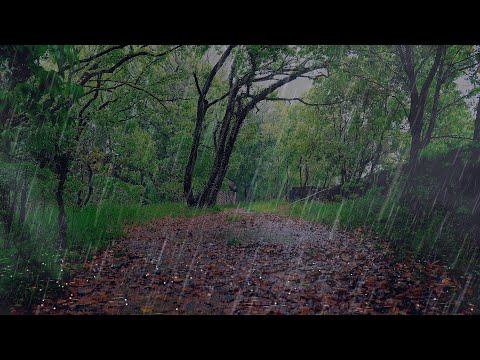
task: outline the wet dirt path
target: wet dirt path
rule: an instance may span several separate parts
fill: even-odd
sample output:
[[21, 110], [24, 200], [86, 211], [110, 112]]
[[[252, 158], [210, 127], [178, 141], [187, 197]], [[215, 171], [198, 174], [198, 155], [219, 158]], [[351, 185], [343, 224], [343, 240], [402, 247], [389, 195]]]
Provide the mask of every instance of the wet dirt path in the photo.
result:
[[462, 302], [455, 300], [467, 292], [461, 280], [452, 279], [444, 267], [436, 263], [430, 264], [412, 260], [401, 263], [396, 262], [384, 242], [363, 237], [360, 233], [336, 231], [329, 227], [299, 219], [270, 214], [249, 213], [243, 210], [230, 210], [225, 212], [189, 218], [169, 218], [156, 220], [148, 224], [129, 228], [126, 236], [90, 262], [78, 264], [65, 297], [54, 301], [47, 299], [34, 309], [35, 314], [303, 314], [427, 314], [468, 313], [473, 311], [463, 295]]

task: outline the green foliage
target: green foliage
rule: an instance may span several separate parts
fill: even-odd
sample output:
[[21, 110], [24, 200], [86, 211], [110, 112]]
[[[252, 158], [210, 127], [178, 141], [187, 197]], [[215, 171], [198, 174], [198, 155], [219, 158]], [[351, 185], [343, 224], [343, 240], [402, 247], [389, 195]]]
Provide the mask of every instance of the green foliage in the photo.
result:
[[116, 140], [113, 147], [114, 156], [112, 164], [118, 177], [134, 184], [141, 184], [145, 182], [144, 178], [148, 176], [155, 176], [157, 172], [157, 167], [155, 155], [155, 143], [151, 136], [147, 131], [140, 129], [136, 123], [132, 122], [127, 122], [125, 129], [113, 134]]
[[94, 178], [93, 184], [94, 192], [92, 196], [92, 202], [97, 203], [107, 202], [127, 204], [137, 204], [142, 202], [145, 190], [145, 188], [140, 185], [133, 185], [120, 180], [116, 178], [99, 175]]
[[158, 199], [165, 201], [182, 202], [183, 198], [183, 184], [180, 182], [165, 182], [160, 184], [157, 191]]

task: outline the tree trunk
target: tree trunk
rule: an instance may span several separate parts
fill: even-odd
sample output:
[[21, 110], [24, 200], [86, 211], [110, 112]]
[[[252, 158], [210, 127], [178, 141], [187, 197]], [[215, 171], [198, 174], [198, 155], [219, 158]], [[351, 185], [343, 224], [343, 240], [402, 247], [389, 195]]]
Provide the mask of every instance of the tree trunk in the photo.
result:
[[67, 246], [66, 238], [67, 232], [67, 227], [65, 211], [65, 207], [63, 195], [64, 191], [64, 187], [65, 179], [63, 176], [59, 181], [56, 193], [56, 198], [59, 212], [58, 217], [58, 236], [57, 245], [60, 251], [64, 251]]
[[473, 139], [474, 141], [479, 142], [480, 142], [480, 96], [479, 98], [476, 111], [475, 124]]
[[445, 80], [443, 72], [444, 64], [444, 57], [441, 57], [440, 63], [438, 71], [437, 82], [435, 88], [433, 99], [433, 102], [430, 119], [426, 133], [422, 141], [421, 148], [424, 148], [430, 143], [434, 128], [435, 128], [438, 112], [438, 108], [441, 89], [443, 84]]
[[208, 109], [213, 103], [209, 104], [206, 98], [215, 77], [217, 73], [223, 65], [236, 45], [229, 45], [211, 71], [202, 89], [194, 72], [195, 85], [196, 85], [199, 96], [197, 103], [197, 110], [196, 123], [193, 136], [193, 140], [191, 150], [184, 177], [184, 194], [187, 204], [191, 206], [195, 206], [197, 202], [193, 195], [192, 184], [193, 174], [201, 138], [205, 116]]
[[342, 187], [347, 181], [347, 173], [345, 160], [342, 160], [341, 173], [341, 182], [340, 186]]
[[421, 149], [422, 144], [421, 135], [423, 125], [424, 107], [424, 103], [421, 103], [416, 93], [411, 95], [410, 112], [409, 110], [408, 122], [410, 126], [411, 145], [409, 155], [409, 161], [406, 168], [407, 170], [407, 174], [412, 174], [412, 173], [416, 166], [417, 162]]
[[193, 195], [192, 186], [193, 173], [198, 153], [198, 148], [199, 148], [206, 108], [206, 101], [201, 97], [198, 102], [197, 109], [197, 113], [196, 124], [193, 136], [193, 140], [189, 157], [184, 177], [184, 194], [187, 204], [191, 206], [195, 204], [195, 200]]
[[[406, 168], [410, 175], [416, 166], [419, 154], [422, 147], [422, 141], [421, 136], [424, 120], [424, 114], [425, 106], [430, 88], [433, 80], [443, 62], [443, 58], [445, 54], [445, 46], [441, 45], [437, 46], [434, 61], [422, 86], [419, 93], [417, 88], [418, 82], [418, 70], [415, 65], [414, 47], [410, 45], [406, 45], [405, 47], [401, 46], [398, 47], [400, 59], [408, 79], [408, 84], [410, 99], [410, 109], [408, 119], [412, 141], [411, 145], [409, 162]], [[434, 113], [433, 121], [436, 117], [436, 113]], [[439, 85], [441, 87], [441, 80]], [[438, 91], [441, 90], [439, 86]]]
[[67, 227], [65, 206], [64, 197], [64, 192], [65, 184], [68, 172], [68, 165], [69, 159], [68, 155], [64, 154], [56, 158], [56, 172], [59, 177], [56, 193], [55, 194], [59, 212], [58, 217], [58, 231], [57, 246], [60, 251], [65, 251], [67, 248]]
[[419, 155], [421, 148], [421, 140], [420, 133], [418, 132], [413, 133], [413, 131], [411, 135], [412, 143], [411, 141], [410, 156], [410, 165], [412, 170], [414, 169], [417, 163], [419, 156]]
[[82, 207], [86, 205], [89, 201], [93, 192], [93, 170], [89, 164], [88, 167], [89, 176], [88, 181], [88, 190], [87, 195], [85, 199], [82, 204]]
[[[217, 196], [226, 174], [230, 158], [241, 126], [246, 116], [246, 113], [237, 114], [235, 117], [233, 114], [233, 108], [229, 113], [228, 109], [224, 118], [220, 134], [220, 138], [218, 142], [218, 147], [210, 177], [198, 201], [197, 206], [213, 206], [216, 202]], [[233, 119], [233, 125], [229, 133], [227, 132]]]

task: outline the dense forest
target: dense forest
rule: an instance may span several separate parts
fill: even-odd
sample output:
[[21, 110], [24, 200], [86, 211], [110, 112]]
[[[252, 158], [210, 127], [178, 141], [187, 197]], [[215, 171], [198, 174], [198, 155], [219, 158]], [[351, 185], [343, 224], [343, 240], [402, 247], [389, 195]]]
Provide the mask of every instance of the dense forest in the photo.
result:
[[[100, 277], [112, 282], [144, 253], [154, 270], [138, 270], [138, 277], [163, 276], [175, 285], [175, 277], [181, 278], [178, 299], [195, 295], [203, 285], [187, 285], [194, 261], [205, 248], [221, 232], [218, 261], [237, 265], [260, 235], [253, 228], [273, 224], [262, 232], [275, 238], [255, 251], [253, 259], [278, 267], [295, 257], [315, 253], [316, 249], [275, 245], [280, 237], [297, 236], [309, 239], [322, 230], [333, 257], [352, 256], [346, 263], [364, 261], [381, 247], [390, 254], [387, 275], [368, 277], [364, 271], [344, 270], [362, 280], [345, 293], [337, 289], [318, 302], [334, 313], [478, 313], [480, 260], [480, 48], [475, 45], [71, 45], [1, 45], [0, 52], [0, 306], [5, 313], [38, 313], [38, 308], [81, 310], [94, 313], [120, 313], [119, 306], [88, 309], [87, 297], [97, 296], [95, 302], [106, 300], [111, 292], [74, 287], [92, 274], [99, 278], [98, 262], [112, 261]], [[264, 313], [317, 313], [313, 286], [306, 286], [300, 302]], [[170, 249], [160, 241], [155, 246], [157, 258], [132, 240], [128, 252], [120, 239], [159, 238], [182, 237], [182, 246]], [[222, 307], [190, 308], [172, 300], [172, 313], [222, 313]], [[306, 281], [309, 269], [306, 260], [303, 268], [291, 268], [285, 274], [302, 273], [302, 283], [315, 284], [319, 276]], [[362, 294], [351, 295], [364, 285], [381, 300], [377, 302], [358, 300]], [[233, 313], [252, 313], [252, 301], [235, 300]], [[142, 305], [129, 313], [160, 313], [154, 305]], [[401, 280], [381, 285], [383, 277], [406, 277], [405, 286]], [[254, 293], [268, 287], [274, 293], [275, 285], [258, 285]], [[172, 267], [160, 265], [168, 252]], [[176, 273], [180, 263], [191, 270], [187, 273]], [[145, 233], [158, 220], [157, 232]], [[368, 260], [378, 265], [384, 257]], [[285, 218], [294, 223], [282, 228]], [[355, 234], [357, 242], [344, 234]], [[166, 295], [157, 289], [156, 296]]]

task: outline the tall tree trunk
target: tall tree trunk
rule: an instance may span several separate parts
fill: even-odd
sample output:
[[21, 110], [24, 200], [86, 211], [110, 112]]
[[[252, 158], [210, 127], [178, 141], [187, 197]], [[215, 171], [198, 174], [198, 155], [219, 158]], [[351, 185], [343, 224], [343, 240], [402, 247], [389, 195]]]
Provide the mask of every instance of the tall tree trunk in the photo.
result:
[[437, 80], [436, 84], [433, 98], [433, 102], [430, 119], [426, 133], [422, 141], [421, 147], [424, 148], [430, 143], [434, 128], [435, 128], [438, 113], [438, 109], [440, 94], [442, 86], [445, 81], [444, 71], [444, 67], [445, 49], [444, 50], [444, 56], [441, 58], [439, 66]]
[[419, 93], [417, 86], [418, 84], [418, 70], [415, 66], [414, 46], [407, 45], [398, 47], [399, 56], [408, 79], [408, 84], [410, 99], [410, 109], [408, 119], [410, 127], [411, 140], [410, 157], [407, 167], [407, 172], [411, 174], [416, 166], [420, 151], [422, 147], [422, 142], [421, 135], [423, 127], [425, 106], [430, 88], [433, 80], [440, 66], [443, 62], [443, 58], [445, 54], [445, 46], [441, 45], [437, 46], [434, 61], [422, 86]]
[[91, 166], [89, 164], [88, 166], [88, 171], [89, 175], [88, 180], [88, 190], [87, 195], [82, 205], [83, 206], [87, 205], [90, 199], [93, 192], [93, 170]]
[[421, 135], [420, 131], [411, 131], [411, 137], [410, 158], [409, 162], [410, 168], [410, 170], [413, 171], [417, 164], [421, 148]]
[[477, 142], [480, 142], [480, 96], [477, 104], [475, 122], [475, 126], [474, 131], [473, 140]]
[[345, 160], [342, 160], [341, 171], [341, 182], [340, 186], [342, 187], [347, 181], [347, 175], [346, 164]]
[[[198, 206], [211, 206], [215, 204], [218, 192], [219, 191], [225, 177], [227, 170], [229, 161], [241, 126], [247, 114], [242, 114], [234, 117], [233, 114], [227, 114], [224, 121], [220, 135], [220, 140], [218, 143], [218, 150], [216, 154], [210, 177], [198, 201]], [[227, 142], [227, 131], [232, 120], [233, 119], [233, 125]]]
[[206, 203], [207, 206], [211, 206], [215, 205], [218, 193], [225, 177], [228, 169], [228, 165], [235, 141], [233, 143], [228, 145], [226, 149], [226, 152], [224, 156], [223, 161], [216, 178]]
[[194, 72], [194, 77], [195, 83], [199, 96], [197, 103], [197, 109], [196, 122], [193, 136], [193, 140], [189, 157], [184, 176], [184, 196], [188, 205], [192, 206], [196, 205], [197, 201], [194, 197], [192, 189], [192, 184], [193, 174], [198, 153], [198, 149], [200, 144], [202, 133], [205, 116], [208, 109], [214, 102], [209, 103], [206, 98], [215, 77], [217, 73], [223, 65], [236, 45], [229, 45], [210, 72], [203, 88], [201, 88], [196, 74]]
[[410, 129], [411, 143], [409, 155], [409, 162], [408, 169], [410, 173], [416, 166], [422, 145], [421, 134], [423, 126], [424, 107], [424, 103], [421, 103], [417, 95], [413, 94], [412, 93], [411, 100], [410, 110], [409, 114], [408, 121], [410, 125]]
[[[93, 192], [93, 170], [89, 163], [87, 166], [88, 176], [88, 189], [85, 198], [81, 197], [82, 193], [82, 189], [79, 190], [77, 203], [81, 208], [85, 206], [89, 201]], [[143, 172], [142, 174], [142, 182], [143, 180]]]
[[[210, 206], [215, 204], [217, 194], [222, 184], [226, 171], [230, 156], [239, 129], [247, 113], [241, 115], [234, 113], [235, 109], [235, 97], [238, 91], [238, 87], [233, 85], [233, 70], [232, 70], [229, 81], [230, 87], [227, 104], [224, 116], [222, 120], [219, 134], [215, 144], [215, 157], [210, 176], [207, 183], [198, 200], [198, 206]], [[231, 128], [232, 121], [233, 119], [233, 125]]]
[[184, 177], [184, 194], [186, 201], [188, 205], [194, 205], [195, 201], [193, 194], [192, 187], [193, 172], [198, 154], [198, 150], [200, 143], [206, 109], [207, 104], [204, 98], [202, 97], [198, 100], [197, 108], [197, 112], [196, 123], [194, 131], [192, 144], [190, 153]]

